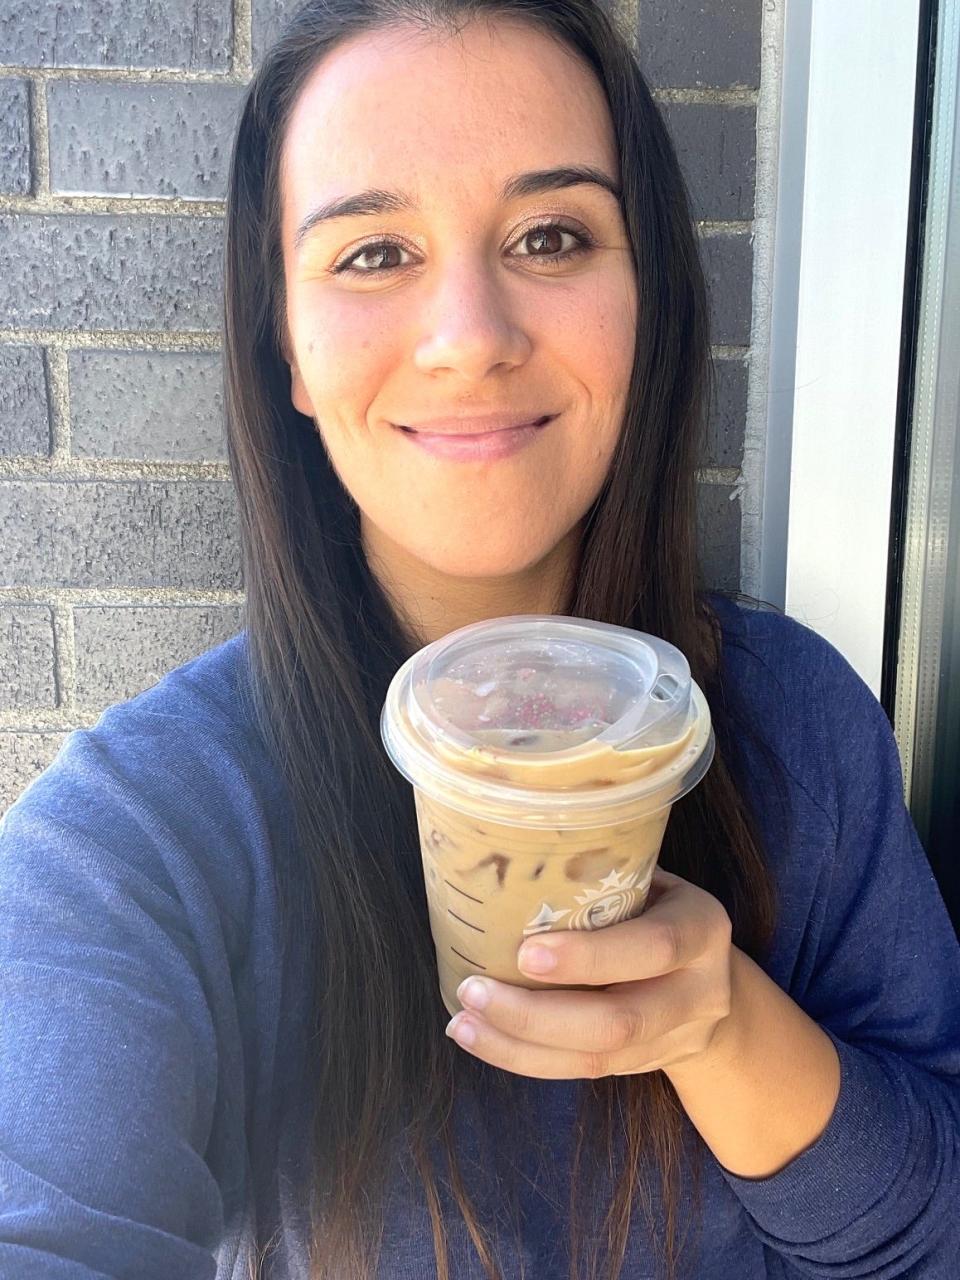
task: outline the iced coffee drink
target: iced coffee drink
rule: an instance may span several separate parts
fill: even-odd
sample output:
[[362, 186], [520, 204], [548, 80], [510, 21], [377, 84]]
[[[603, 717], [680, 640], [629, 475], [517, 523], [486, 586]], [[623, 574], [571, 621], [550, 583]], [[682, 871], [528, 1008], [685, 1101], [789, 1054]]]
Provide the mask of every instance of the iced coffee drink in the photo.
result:
[[461, 1009], [455, 991], [465, 977], [478, 973], [534, 989], [559, 985], [529, 979], [516, 968], [517, 949], [529, 935], [554, 929], [599, 928], [638, 915], [644, 907], [672, 805], [701, 779], [712, 760], [714, 745], [708, 705], [680, 651], [657, 638], [625, 628], [554, 615], [517, 615], [467, 626], [420, 650], [400, 668], [390, 686], [381, 722], [384, 743], [393, 761], [414, 786], [427, 898], [443, 1002], [451, 1015]]

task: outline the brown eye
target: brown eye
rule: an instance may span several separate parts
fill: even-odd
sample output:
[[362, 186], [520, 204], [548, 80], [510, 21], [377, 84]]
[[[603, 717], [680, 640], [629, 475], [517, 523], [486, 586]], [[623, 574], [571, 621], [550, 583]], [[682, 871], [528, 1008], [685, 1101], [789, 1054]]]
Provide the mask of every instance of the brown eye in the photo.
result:
[[545, 249], [548, 256], [552, 253], [558, 255], [562, 253], [563, 236], [574, 234], [555, 225], [537, 227], [525, 233], [523, 240]]
[[[529, 242], [540, 247], [547, 248], [547, 252], [534, 252], [517, 255], [545, 261], [549, 265], [565, 262], [595, 247], [595, 241], [585, 232], [557, 222], [547, 222], [527, 229], [517, 243]], [[574, 247], [562, 250], [563, 236], [570, 237], [574, 242]]]
[[399, 264], [385, 265], [373, 269], [359, 268], [349, 265], [369, 255], [372, 259], [378, 257], [382, 259], [392, 250], [400, 253], [405, 252], [404, 247], [394, 241], [384, 240], [363, 246], [340, 264], [333, 268], [335, 273], [377, 274], [396, 269]]
[[[552, 266], [566, 262], [593, 249], [596, 243], [588, 233], [557, 222], [548, 222], [527, 229], [515, 244], [532, 241], [547, 248], [548, 252], [521, 253], [516, 256], [525, 257]], [[394, 240], [383, 239], [362, 246], [341, 262], [332, 268], [332, 273], [359, 276], [385, 275], [401, 269], [407, 264], [402, 263], [384, 264], [383, 260], [392, 251], [407, 253], [406, 247]], [[368, 257], [372, 259], [381, 259], [381, 265], [368, 268], [351, 265]], [[565, 250], [561, 248], [564, 235], [574, 240], [574, 246]]]

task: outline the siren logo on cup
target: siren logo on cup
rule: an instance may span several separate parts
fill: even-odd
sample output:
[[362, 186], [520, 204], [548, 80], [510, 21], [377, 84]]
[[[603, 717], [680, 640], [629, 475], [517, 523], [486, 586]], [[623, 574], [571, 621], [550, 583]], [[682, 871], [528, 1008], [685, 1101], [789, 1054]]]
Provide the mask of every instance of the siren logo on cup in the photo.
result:
[[593, 929], [620, 922], [635, 915], [646, 899], [655, 869], [655, 862], [651, 862], [646, 875], [639, 869], [623, 879], [615, 869], [602, 881], [600, 889], [588, 889], [583, 896], [575, 895], [576, 901], [587, 905], [565, 922], [566, 917], [571, 915], [571, 909], [555, 910], [544, 902], [536, 917], [523, 926], [523, 936], [549, 931], [555, 927]]

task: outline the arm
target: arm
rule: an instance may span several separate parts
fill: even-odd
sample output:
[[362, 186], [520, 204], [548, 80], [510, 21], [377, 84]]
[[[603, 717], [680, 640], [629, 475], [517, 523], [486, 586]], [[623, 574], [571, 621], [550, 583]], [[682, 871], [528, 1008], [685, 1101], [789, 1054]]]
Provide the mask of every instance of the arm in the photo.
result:
[[[888, 1277], [953, 1280], [960, 1247], [960, 947], [904, 802], [899, 757], [888, 719], [871, 692], [836, 651], [820, 641], [815, 680], [823, 692], [822, 737], [810, 746], [836, 781], [833, 796], [822, 792], [836, 828], [835, 849], [819, 875], [815, 914], [803, 923], [803, 960], [792, 969], [790, 990], [774, 994], [758, 967], [735, 956], [735, 978], [746, 997], [718, 1045], [712, 1068], [676, 1074], [677, 1088], [762, 1241], [807, 1277]], [[824, 1044], [828, 1038], [839, 1062], [839, 1078]]]
[[[225, 1218], [220, 1189], [204, 1158], [213, 1123], [218, 1067], [216, 1035], [198, 954], [180, 895], [150, 837], [162, 844], [162, 818], [103, 762], [94, 738], [82, 730], [71, 735], [54, 764], [5, 815], [0, 830], [0, 1164], [0, 1274], [24, 1280], [91, 1280], [95, 1277], [213, 1278]], [[190, 803], [182, 786], [177, 803]]]
[[734, 946], [731, 956], [731, 1013], [719, 1026], [704, 1058], [664, 1068], [688, 1116], [723, 1168], [744, 1178], [761, 1178], [778, 1172], [819, 1137], [833, 1114], [840, 1088], [840, 1060], [831, 1038], [743, 952]]

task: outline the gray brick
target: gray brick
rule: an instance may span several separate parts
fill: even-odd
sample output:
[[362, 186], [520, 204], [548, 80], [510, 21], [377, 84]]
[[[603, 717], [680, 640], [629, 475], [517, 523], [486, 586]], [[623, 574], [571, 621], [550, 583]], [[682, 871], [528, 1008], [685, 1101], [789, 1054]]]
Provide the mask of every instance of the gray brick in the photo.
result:
[[0, 193], [24, 195], [32, 193], [30, 157], [29, 99], [28, 86], [25, 81], [9, 79], [0, 81]]
[[720, 345], [748, 345], [750, 341], [752, 305], [752, 282], [753, 260], [751, 238], [747, 235], [716, 234], [701, 237], [699, 243], [708, 289], [712, 343]]
[[0, 216], [0, 239], [6, 254], [4, 289], [0, 295], [0, 327], [34, 326], [56, 329], [140, 329], [218, 330], [221, 322], [223, 219], [142, 215], [49, 215], [15, 214]]
[[761, 34], [761, 0], [639, 0], [639, 48], [641, 68], [651, 85], [680, 87], [755, 88], [759, 85]]
[[50, 432], [43, 350], [37, 347], [11, 346], [0, 348], [0, 456], [35, 455], [48, 456], [50, 451]]
[[299, 7], [300, 0], [252, 0], [252, 57], [254, 66], [258, 65], [267, 49], [272, 45], [279, 35], [284, 24]]
[[731, 486], [704, 484], [697, 485], [697, 521], [699, 550], [707, 589], [738, 590], [740, 585], [740, 497], [732, 498], [734, 491]]
[[756, 158], [756, 112], [753, 106], [677, 103], [661, 103], [660, 108], [667, 122], [690, 193], [693, 216], [699, 220], [751, 220], [754, 215]]
[[82, 607], [74, 610], [77, 659], [76, 690], [78, 703], [98, 711], [113, 703], [131, 698], [157, 682], [165, 674], [195, 656], [221, 643], [239, 631], [242, 625], [240, 606], [193, 606], [159, 607]]
[[0, 609], [0, 710], [56, 706], [58, 701], [54, 670], [54, 638], [52, 613], [48, 607], [16, 605]]
[[26, 481], [0, 480], [0, 543], [4, 548], [1, 586], [84, 588], [111, 587], [206, 589], [240, 589], [240, 555], [235, 494], [230, 481], [178, 482]]
[[194, 70], [228, 70], [231, 62], [232, 26], [232, 5], [223, 0], [60, 0], [5, 0], [0, 10], [0, 64], [36, 67], [119, 67]]
[[18, 733], [0, 733], [0, 821], [6, 812], [23, 794], [28, 788], [53, 762], [67, 736], [66, 732]]
[[187, 84], [168, 85], [103, 82], [52, 81], [47, 87], [50, 136], [51, 190], [59, 194], [104, 194], [214, 199], [225, 198], [230, 153], [243, 87], [235, 85]]
[[743, 360], [729, 359], [713, 360], [716, 377], [716, 397], [708, 422], [706, 450], [702, 465], [718, 467], [739, 467], [742, 463], [747, 401], [747, 368]]
[[72, 427], [72, 451], [75, 456], [175, 461], [226, 461], [222, 400], [222, 365], [220, 353], [165, 351], [72, 351], [67, 355]]

